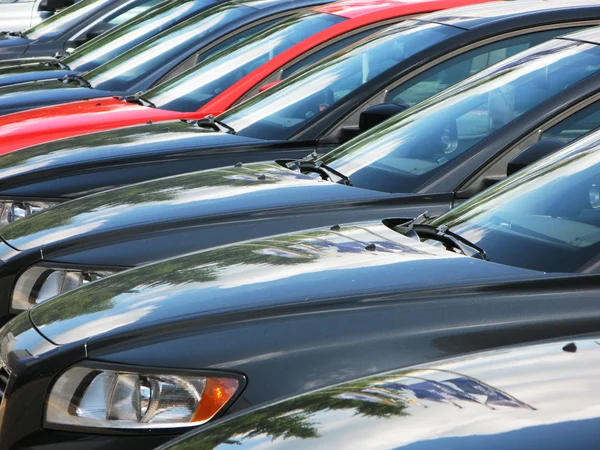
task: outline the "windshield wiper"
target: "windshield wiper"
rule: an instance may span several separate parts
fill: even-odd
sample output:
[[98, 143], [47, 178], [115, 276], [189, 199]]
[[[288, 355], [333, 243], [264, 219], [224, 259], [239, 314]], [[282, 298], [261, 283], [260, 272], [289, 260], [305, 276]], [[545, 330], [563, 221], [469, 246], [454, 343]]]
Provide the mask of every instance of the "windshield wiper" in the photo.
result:
[[55, 60], [49, 61], [42, 63], [47, 67], [57, 67], [62, 70], [71, 70], [69, 66], [61, 61], [57, 59]]
[[288, 161], [284, 162], [286, 167], [291, 170], [298, 170], [301, 172], [311, 172], [319, 174], [325, 179], [331, 180], [331, 175], [334, 175], [340, 179], [339, 183], [349, 186], [352, 186], [351, 181], [349, 177], [336, 170], [317, 159], [318, 153], [314, 152], [304, 158], [299, 160]]
[[451, 231], [446, 225], [437, 226], [420, 223], [430, 217], [427, 211], [414, 219], [400, 226], [407, 228], [404, 233], [406, 236], [416, 240], [425, 239], [429, 239], [436, 240], [442, 243], [447, 250], [452, 251], [456, 250], [460, 251], [463, 255], [474, 258], [489, 261], [485, 251], [481, 248], [460, 235]]
[[69, 75], [65, 75], [62, 79], [63, 83], [67, 84], [71, 82], [77, 82], [81, 87], [92, 88], [92, 86], [86, 79], [79, 75], [75, 74], [67, 74]]
[[138, 93], [128, 96], [122, 97], [122, 101], [123, 100], [130, 103], [138, 104], [142, 106], [154, 108], [156, 108], [156, 105], [152, 102], [148, 100], [143, 97], [144, 92], [136, 92]]
[[190, 124], [196, 125], [200, 127], [206, 127], [211, 128], [216, 131], [223, 132], [234, 135], [237, 135], [236, 130], [232, 127], [223, 122], [218, 120], [212, 115], [209, 115], [204, 118], [199, 120], [189, 121]]
[[6, 35], [14, 37], [23, 38], [27, 38], [27, 37], [23, 32], [19, 31], [11, 31], [9, 32], [5, 32]]

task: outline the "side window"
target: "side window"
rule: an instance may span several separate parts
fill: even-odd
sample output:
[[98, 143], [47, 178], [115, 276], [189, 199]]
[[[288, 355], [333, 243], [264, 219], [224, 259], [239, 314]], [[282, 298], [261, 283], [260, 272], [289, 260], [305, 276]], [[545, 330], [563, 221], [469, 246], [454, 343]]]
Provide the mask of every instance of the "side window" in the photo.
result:
[[158, 85], [175, 77], [190, 69], [213, 55], [253, 36], [257, 34], [263, 30], [280, 21], [283, 17], [279, 17], [249, 28], [226, 39], [206, 51], [202, 51], [191, 56], [176, 67], [164, 77], [153, 84]]
[[388, 24], [377, 27], [374, 27], [346, 37], [337, 41], [330, 45], [322, 48], [283, 70], [281, 79], [284, 79], [304, 68], [354, 43], [390, 25]]
[[386, 97], [386, 102], [394, 102], [412, 106], [479, 72], [484, 69], [522, 51], [560, 35], [579, 29], [580, 27], [556, 29], [528, 34], [510, 38], [479, 47], [452, 58], [424, 72], [410, 80], [390, 90]]
[[565, 143], [565, 144], [582, 136], [599, 127], [600, 127], [600, 100], [584, 108], [548, 129], [541, 136], [540, 140], [553, 139], [559, 140]]

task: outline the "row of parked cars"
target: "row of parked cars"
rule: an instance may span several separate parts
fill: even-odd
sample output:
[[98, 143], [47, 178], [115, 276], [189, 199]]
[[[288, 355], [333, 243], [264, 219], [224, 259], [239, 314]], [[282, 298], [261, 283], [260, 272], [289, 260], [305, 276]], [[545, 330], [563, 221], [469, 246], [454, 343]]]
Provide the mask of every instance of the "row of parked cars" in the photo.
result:
[[[226, 449], [484, 449], [595, 449], [600, 437], [599, 380], [600, 337], [600, 3], [596, 0], [154, 0], [0, 1], [0, 104], [0, 449]], [[5, 18], [28, 11], [31, 28]]]

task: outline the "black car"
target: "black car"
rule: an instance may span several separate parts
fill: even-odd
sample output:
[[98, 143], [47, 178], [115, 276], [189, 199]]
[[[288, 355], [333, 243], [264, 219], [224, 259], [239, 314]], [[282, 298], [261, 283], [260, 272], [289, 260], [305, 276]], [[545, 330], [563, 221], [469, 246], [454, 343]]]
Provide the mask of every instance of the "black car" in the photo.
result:
[[46, 79], [58, 79], [70, 74], [76, 74], [91, 70], [111, 60], [153, 36], [169, 28], [190, 18], [208, 8], [217, 4], [216, 0], [175, 0], [158, 4], [147, 11], [118, 25], [111, 30], [76, 48], [67, 55], [56, 57], [46, 57], [13, 59], [0, 62], [0, 86]]
[[[148, 177], [159, 174], [143, 164], [155, 143], [182, 149], [200, 134], [208, 143], [230, 141], [230, 154], [204, 152], [205, 160], [231, 158], [231, 166], [174, 176], [122, 187], [72, 200], [6, 226], [0, 233], [7, 246], [0, 269], [0, 301], [3, 320], [53, 296], [89, 281], [130, 267], [218, 245], [336, 223], [376, 219], [392, 215], [411, 217], [427, 211], [434, 217], [523, 166], [600, 126], [600, 86], [600, 46], [589, 43], [600, 30], [589, 30], [567, 38], [556, 39], [522, 53], [413, 108], [317, 160], [278, 160], [274, 162], [233, 165], [240, 136], [215, 132], [183, 123], [160, 133], [162, 125], [147, 125], [155, 133], [133, 137], [122, 129], [118, 146], [110, 140], [80, 156], [106, 157], [105, 183], [111, 184], [109, 176], [122, 170], [134, 182], [131, 165]], [[58, 143], [49, 145], [38, 155], [23, 150], [0, 158], [5, 176], [3, 207], [0, 220], [4, 224], [52, 205], [53, 186], [66, 186], [56, 182], [63, 174], [71, 179], [70, 192], [81, 196], [90, 177], [84, 170], [77, 178], [67, 163], [46, 173], [26, 173], [31, 164], [42, 168], [73, 152], [72, 147], [57, 148]], [[141, 142], [136, 162], [132, 157], [126, 165], [111, 165], [109, 148], [117, 154], [137, 139]], [[183, 171], [190, 163], [187, 158], [174, 158], [161, 164]], [[52, 273], [55, 281], [67, 277], [70, 282], [44, 283]], [[258, 148], [255, 153], [264, 155], [265, 149]]]
[[[207, 422], [217, 416], [396, 368], [502, 346], [600, 331], [599, 278], [600, 232], [600, 132], [536, 164], [433, 221], [397, 218], [310, 230], [217, 247], [129, 270], [94, 282], [50, 300], [13, 319], [0, 333], [2, 411], [0, 443], [11, 448], [143, 448], [166, 441], [169, 435]], [[41, 266], [15, 287], [18, 298], [25, 301], [38, 290], [48, 292], [61, 284], [75, 284], [82, 273], [54, 271], [47, 266]], [[115, 212], [107, 209], [104, 216], [80, 225], [82, 229], [97, 226]], [[182, 229], [178, 240], [188, 240], [196, 231]], [[3, 243], [0, 257], [4, 259], [15, 251]], [[269, 217], [257, 215], [256, 227], [262, 227]], [[143, 246], [158, 246], [156, 240], [146, 239]], [[204, 191], [216, 199], [220, 191]], [[154, 199], [170, 192], [168, 187]], [[133, 237], [121, 234], [122, 241]]]
[[255, 34], [302, 8], [327, 3], [329, 0], [232, 0], [219, 3], [160, 33], [90, 71], [79, 74], [69, 74], [60, 79], [33, 81], [0, 87], [0, 115], [43, 106], [91, 98], [132, 95], [144, 90], [181, 71], [190, 68], [200, 60], [239, 41]]
[[600, 413], [597, 408], [599, 383], [596, 374], [600, 364], [600, 336], [596, 334], [566, 341], [515, 347], [411, 367], [350, 382], [242, 413], [238, 416], [190, 434], [164, 446], [160, 450], [236, 449], [245, 450], [259, 447], [266, 450], [297, 449], [464, 450], [518, 449], [539, 450], [597, 450], [600, 434]]
[[[76, 47], [140, 13], [158, 4], [159, 0], [81, 0], [37, 25], [22, 32], [10, 32], [0, 33], [0, 61], [15, 58], [45, 56], [52, 56], [58, 52], [63, 52], [70, 48]], [[47, 0], [47, 4], [57, 3], [63, 5], [64, 1]]]
[[[556, 2], [549, 9], [548, 2], [526, 2], [528, 8], [518, 17], [525, 22], [516, 24], [513, 15], [514, 3], [492, 3], [454, 10], [461, 18], [441, 12], [390, 27], [311, 66], [219, 117], [220, 121], [148, 123], [144, 125], [75, 137], [28, 148], [0, 158], [0, 196], [22, 200], [29, 197], [47, 201], [71, 199], [108, 188], [159, 177], [243, 162], [262, 161], [279, 158], [300, 158], [313, 151], [324, 153], [386, 118], [422, 101], [499, 61], [533, 45], [588, 23], [564, 17], [570, 15], [588, 16], [590, 6], [575, 7]], [[75, 80], [68, 89], [60, 89], [64, 84], [57, 85], [59, 92], [84, 92], [90, 89], [75, 86]], [[163, 103], [162, 88], [152, 91], [152, 100]], [[150, 105], [145, 97], [134, 96], [130, 101]], [[402, 61], [396, 64], [389, 57], [392, 48]], [[233, 134], [226, 125], [230, 120], [237, 128]], [[175, 109], [186, 106], [168, 103], [166, 107]], [[31, 102], [37, 102], [37, 93], [31, 92]], [[186, 104], [188, 100], [183, 96], [176, 101]], [[293, 72], [299, 68], [292, 66], [285, 69]], [[400, 55], [401, 48], [408, 49]]]

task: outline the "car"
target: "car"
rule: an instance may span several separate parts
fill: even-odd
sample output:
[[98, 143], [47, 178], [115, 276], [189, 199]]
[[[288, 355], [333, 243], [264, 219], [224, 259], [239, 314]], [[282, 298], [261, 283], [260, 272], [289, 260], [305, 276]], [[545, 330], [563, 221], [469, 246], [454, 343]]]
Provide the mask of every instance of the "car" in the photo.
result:
[[[244, 84], [246, 93], [250, 94], [253, 87], [266, 79], [273, 73], [282, 73], [286, 76], [355, 42], [394, 22], [422, 13], [477, 1], [441, 1], [437, 0], [408, 3], [401, 1], [371, 2], [347, 0], [299, 12], [251, 37], [217, 52], [182, 73], [180, 69], [173, 71], [170, 79], [159, 84], [145, 93], [137, 94], [147, 100], [140, 104], [116, 97], [102, 98], [92, 101], [73, 102], [10, 114], [0, 118], [0, 127], [11, 130], [3, 133], [0, 154], [51, 140], [84, 134], [88, 132], [146, 123], [148, 121], [176, 120], [185, 117], [181, 112], [195, 112], [187, 118], [202, 118], [215, 111], [215, 107], [203, 108], [204, 103], [223, 104], [219, 97], [231, 98], [229, 91], [232, 85]], [[32, 133], [29, 124], [35, 119], [36, 132]], [[310, 25], [311, 21], [319, 21], [320, 26]], [[332, 19], [326, 22], [322, 18]]]
[[42, 106], [78, 100], [115, 95], [132, 97], [132, 101], [138, 101], [133, 96], [157, 83], [179, 68], [186, 67], [211, 54], [255, 34], [303, 8], [327, 3], [331, 0], [231, 0], [221, 2], [185, 21], [173, 26], [90, 71], [80, 74], [70, 74], [60, 79], [35, 81], [0, 87], [0, 115]]
[[[146, 265], [100, 279], [35, 306], [3, 327], [0, 337], [2, 394], [1, 443], [11, 448], [64, 448], [71, 446], [98, 448], [147, 448], [165, 441], [169, 435], [210, 422], [213, 418], [370, 375], [435, 360], [522, 343], [600, 332], [599, 286], [600, 218], [598, 183], [600, 176], [600, 132], [596, 132], [527, 168], [436, 219], [397, 217], [314, 229], [223, 245]], [[65, 284], [76, 284], [81, 274], [39, 265], [14, 289], [22, 301]], [[79, 226], [90, 229], [116, 216], [111, 208]], [[11, 240], [1, 243], [1, 260], [14, 253]], [[177, 190], [175, 185], [154, 196], [155, 203]], [[221, 192], [210, 188], [196, 192], [217, 199]], [[185, 223], [181, 222], [183, 242], [198, 230], [184, 231]], [[143, 246], [157, 246], [155, 239], [145, 239]], [[138, 238], [121, 232], [121, 241]], [[130, 196], [127, 208], [140, 199]], [[267, 222], [259, 215], [256, 228]], [[146, 226], [153, 227], [150, 214]]]
[[2, 0], [0, 3], [0, 30], [14, 32], [23, 31], [33, 26], [50, 17], [58, 11], [74, 4], [74, 0], [58, 0], [53, 1], [43, 0]]
[[[104, 188], [183, 172], [216, 167], [240, 161], [249, 162], [281, 157], [302, 157], [314, 150], [325, 153], [373, 125], [374, 116], [379, 121], [429, 97], [498, 61], [530, 46], [566, 32], [589, 25], [590, 4], [552, 3], [535, 1], [523, 3], [529, 9], [520, 16], [522, 23], [513, 21], [513, 3], [496, 3], [454, 10], [460, 16], [461, 28], [446, 24], [443, 12], [391, 26], [319, 62], [235, 108], [240, 117], [248, 110], [250, 118], [255, 117], [256, 104], [264, 108], [254, 130], [237, 130], [237, 135], [199, 132], [197, 122], [165, 121], [160, 124], [160, 117], [172, 119], [172, 113], [161, 109], [137, 107], [124, 110], [113, 101], [110, 108], [102, 108], [101, 100], [89, 105], [100, 108], [98, 114], [81, 114], [81, 108], [63, 109], [64, 117], [56, 118], [56, 110], [39, 109], [26, 116], [15, 116], [0, 124], [1, 149], [10, 150], [37, 139], [30, 126], [34, 124], [45, 144], [30, 148], [13, 159], [21, 166], [19, 174], [38, 180], [44, 177], [38, 169], [47, 173], [54, 167], [69, 165], [69, 176], [53, 177], [53, 192], [48, 191], [46, 197], [71, 198]], [[302, 102], [297, 97], [290, 108], [296, 108], [293, 127], [281, 127], [258, 129], [273, 102], [285, 103], [310, 83], [322, 87]], [[47, 142], [81, 130], [94, 131], [84, 125], [89, 121], [97, 128], [123, 125], [131, 115], [137, 123], [144, 116], [148, 121], [144, 125], [56, 142]], [[30, 155], [54, 154], [62, 145], [70, 149], [41, 168], [36, 163], [25, 168], [23, 162]], [[333, 73], [332, 66], [355, 76], [347, 87], [332, 77], [333, 86], [323, 85], [321, 73]], [[416, 54], [402, 53], [403, 60], [388, 69], [390, 42], [397, 46], [407, 45]], [[186, 133], [185, 153], [180, 146], [165, 143], [163, 134], [174, 129]], [[370, 106], [387, 103], [370, 112], [371, 120], [358, 126], [361, 113]], [[141, 152], [146, 153], [143, 171], [129, 162]], [[396, 105], [393, 94], [408, 88], [410, 97], [403, 98], [404, 105]], [[144, 96], [133, 96], [127, 103], [149, 105]], [[187, 158], [186, 164], [165, 164], [174, 158]], [[23, 192], [0, 190], [0, 195], [29, 195]], [[108, 153], [115, 170], [105, 167]], [[108, 150], [107, 142], [115, 143], [119, 150]], [[9, 185], [8, 179], [0, 172], [4, 187]], [[110, 119], [109, 109], [121, 110]], [[74, 85], [70, 92], [88, 90]], [[331, 99], [332, 87], [337, 89], [337, 98]], [[361, 62], [371, 57], [372, 67]], [[69, 184], [75, 180], [78, 186], [76, 191]], [[126, 147], [119, 144], [121, 139], [127, 140]], [[126, 174], [120, 162], [127, 164]], [[432, 36], [422, 40], [420, 34]], [[31, 99], [34, 103], [37, 98], [32, 92]], [[2, 167], [8, 169], [10, 159]], [[99, 144], [104, 149], [96, 153]], [[12, 169], [4, 174], [16, 174]], [[419, 41], [420, 48], [411, 41]], [[381, 72], [376, 78], [373, 71]]]
[[[58, 52], [63, 52], [67, 49], [79, 45], [137, 14], [159, 3], [159, 0], [81, 0], [40, 23], [24, 31], [13, 31], [0, 34], [0, 60], [4, 60], [27, 57], [52, 56]], [[56, 3], [63, 4], [63, 1], [45, 0], [41, 3], [51, 4]]]
[[39, 81], [45, 79], [57, 79], [62, 78], [66, 75], [73, 75], [91, 70], [111, 60], [130, 49], [159, 33], [190, 18], [208, 8], [216, 5], [219, 1], [211, 0], [177, 0], [160, 3], [135, 17], [121, 23], [110, 30], [59, 57], [46, 57], [14, 59], [0, 61], [0, 86], [15, 84], [31, 81]]
[[491, 449], [568, 450], [574, 447], [581, 450], [596, 449], [599, 435], [600, 416], [596, 407], [598, 383], [595, 371], [600, 363], [599, 334], [548, 343], [536, 343], [480, 353], [401, 369], [349, 382], [248, 411], [177, 439], [158, 450], [216, 449], [231, 446], [243, 450], [259, 446], [265, 450], [294, 449], [419, 449], [470, 450]]
[[[600, 126], [599, 78], [600, 45], [589, 43], [600, 38], [600, 29], [596, 28], [549, 41], [497, 64], [453, 88], [410, 109], [318, 159], [291, 160], [279, 149], [279, 160], [247, 164], [233, 164], [240, 156], [235, 135], [197, 128], [192, 135], [186, 122], [161, 133], [162, 124], [148, 125], [158, 143], [178, 146], [182, 154], [196, 134], [221, 140], [231, 136], [229, 153], [208, 154], [204, 160], [230, 158], [230, 166], [155, 179], [85, 196], [91, 173], [82, 170], [77, 178], [70, 164], [56, 164], [74, 148], [49, 144], [39, 154], [22, 150], [0, 157], [0, 177], [4, 177], [0, 237], [7, 246], [6, 253], [0, 253], [0, 321], [5, 321], [35, 304], [92, 280], [135, 266], [220, 245], [336, 223], [377, 219], [387, 216], [413, 217], [427, 211], [435, 217], [515, 171]], [[118, 176], [133, 184], [138, 173], [147, 178], [159, 174], [147, 164], [152, 133], [138, 137], [147, 144], [124, 164], [115, 164], [110, 157], [131, 146], [135, 139], [123, 129], [118, 141], [103, 141], [94, 151], [105, 158], [106, 170], [97, 172], [106, 188], [120, 184]], [[155, 166], [161, 170], [192, 170], [192, 159], [175, 157]], [[57, 278], [69, 275], [70, 283], [44, 284], [44, 280], [53, 272]], [[65, 202], [57, 190], [67, 188], [81, 197]], [[60, 177], [68, 178], [72, 184], [60, 184]], [[30, 165], [42, 168], [28, 174]], [[42, 170], [50, 164], [60, 169]], [[255, 149], [261, 156], [265, 149]]]

